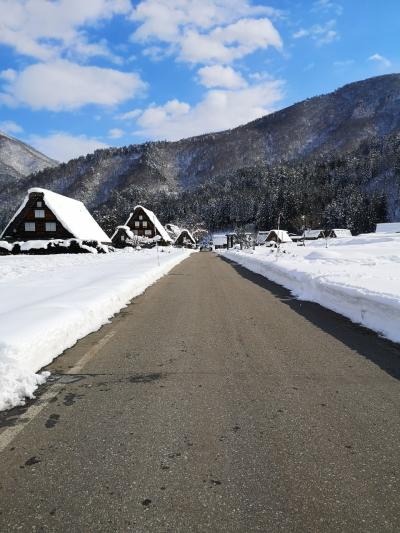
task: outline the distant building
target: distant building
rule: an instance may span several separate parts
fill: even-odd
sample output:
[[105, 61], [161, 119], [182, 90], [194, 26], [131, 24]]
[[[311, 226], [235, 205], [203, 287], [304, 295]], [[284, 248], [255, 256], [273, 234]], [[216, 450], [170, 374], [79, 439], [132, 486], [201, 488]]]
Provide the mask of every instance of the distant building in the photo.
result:
[[330, 232], [329, 236], [332, 238], [343, 238], [352, 237], [352, 234], [350, 230], [348, 229], [332, 229]]
[[377, 224], [376, 231], [376, 233], [400, 233], [400, 222], [394, 222], [392, 223], [381, 223]]
[[195, 246], [196, 245], [196, 241], [193, 236], [187, 229], [183, 229], [175, 240], [174, 245], [178, 246], [191, 247]]
[[212, 237], [212, 245], [213, 245], [215, 249], [219, 249], [226, 248], [227, 246], [227, 242], [226, 235], [224, 234], [213, 234]]
[[306, 240], [315, 240], [323, 238], [325, 238], [325, 234], [324, 230], [320, 229], [310, 229], [304, 231], [302, 237]]
[[172, 244], [173, 240], [153, 212], [138, 204], [134, 209], [123, 226], [118, 226], [112, 237], [112, 242], [115, 247], [124, 247], [126, 243], [126, 239], [128, 235], [128, 230], [133, 236], [133, 238], [138, 237], [153, 239], [157, 236], [159, 236], [159, 243], [162, 245], [167, 245]]
[[267, 242], [275, 242], [279, 244], [284, 243], [293, 242], [287, 231], [283, 230], [275, 230], [275, 229], [270, 231], [267, 237]]
[[239, 235], [235, 232], [231, 232], [227, 234], [226, 233], [226, 238], [227, 248], [233, 248], [235, 244], [237, 244], [243, 246], [249, 246], [252, 244], [253, 238], [253, 233], [251, 232], [246, 232], [241, 235]]
[[21, 205], [0, 236], [1, 240], [12, 241], [44, 240], [59, 239], [69, 239], [73, 238], [88, 241], [97, 241], [109, 245], [110, 239], [100, 227], [91, 215], [82, 202], [67, 197], [42, 188], [30, 188]]

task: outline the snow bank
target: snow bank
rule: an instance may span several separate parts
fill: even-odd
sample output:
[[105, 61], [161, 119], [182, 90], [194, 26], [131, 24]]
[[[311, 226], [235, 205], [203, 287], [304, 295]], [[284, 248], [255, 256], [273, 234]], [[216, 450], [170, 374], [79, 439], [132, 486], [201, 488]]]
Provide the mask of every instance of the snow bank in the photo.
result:
[[360, 236], [329, 241], [329, 248], [325, 247], [325, 241], [307, 242], [305, 247], [300, 247], [293, 244], [286, 244], [281, 246], [280, 252], [263, 247], [248, 251], [230, 250], [219, 253], [254, 272], [262, 275], [274, 282], [284, 286], [300, 299], [315, 302], [347, 317], [356, 323], [363, 325], [396, 342], [400, 342], [400, 234], [396, 235], [369, 234]]
[[137, 251], [129, 249], [112, 254], [96, 255], [0, 256], [0, 410], [24, 403], [24, 397], [32, 397], [37, 386], [45, 381], [46, 375], [36, 373], [79, 339], [98, 329], [131, 300], [192, 253], [183, 249], [161, 249], [158, 266], [156, 249]]

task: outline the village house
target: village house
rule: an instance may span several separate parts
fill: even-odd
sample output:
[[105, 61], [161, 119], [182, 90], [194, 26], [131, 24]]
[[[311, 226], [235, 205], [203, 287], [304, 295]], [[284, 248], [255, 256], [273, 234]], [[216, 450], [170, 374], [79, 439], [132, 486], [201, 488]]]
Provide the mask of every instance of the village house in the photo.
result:
[[226, 234], [226, 237], [227, 249], [233, 248], [235, 244], [240, 244], [241, 246], [245, 245], [246, 246], [250, 246], [252, 245], [253, 237], [253, 233], [251, 232], [247, 232], [243, 233], [239, 238], [239, 236], [236, 232], [233, 232]]
[[287, 231], [274, 229], [270, 231], [267, 237], [266, 241], [269, 242], [274, 242], [278, 244], [284, 243], [293, 242]]
[[196, 241], [191, 233], [186, 229], [182, 229], [180, 233], [176, 239], [174, 243], [175, 246], [192, 247], [196, 246]]
[[352, 234], [350, 230], [348, 229], [340, 229], [336, 228], [338, 229], [332, 229], [330, 232], [329, 237], [332, 238], [341, 238], [352, 237]]
[[309, 229], [304, 231], [302, 237], [306, 240], [315, 240], [323, 238], [325, 238], [325, 234], [324, 230], [320, 229]]
[[215, 250], [216, 249], [222, 249], [227, 247], [227, 243], [226, 236], [227, 235], [223, 234], [216, 233], [212, 235], [212, 238], [211, 243]]
[[110, 244], [110, 239], [100, 227], [91, 215], [82, 202], [67, 197], [42, 188], [30, 188], [21, 205], [1, 234], [0, 239], [11, 242], [35, 240], [69, 239], [73, 238], [86, 241], [98, 241], [99, 243]]
[[173, 240], [153, 212], [138, 204], [134, 209], [123, 226], [118, 226], [111, 239], [114, 246], [118, 247], [122, 247], [126, 246], [126, 240], [130, 238], [129, 235], [133, 235], [133, 237], [151, 240], [158, 236], [159, 238], [158, 242], [162, 245], [168, 245], [172, 244]]

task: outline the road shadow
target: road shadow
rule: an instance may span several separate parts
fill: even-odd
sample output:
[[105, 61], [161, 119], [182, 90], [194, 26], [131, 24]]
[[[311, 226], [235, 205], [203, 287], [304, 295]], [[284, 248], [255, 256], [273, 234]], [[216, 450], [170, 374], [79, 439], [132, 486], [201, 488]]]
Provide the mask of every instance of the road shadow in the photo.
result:
[[218, 256], [237, 271], [242, 277], [256, 284], [273, 295], [294, 311], [316, 326], [365, 358], [371, 361], [393, 377], [400, 380], [400, 345], [380, 337], [374, 332], [360, 325], [355, 324], [345, 317], [321, 306], [316, 303], [300, 300], [294, 297], [289, 290], [269, 280], [263, 276], [255, 273], [236, 263], [224, 257]]

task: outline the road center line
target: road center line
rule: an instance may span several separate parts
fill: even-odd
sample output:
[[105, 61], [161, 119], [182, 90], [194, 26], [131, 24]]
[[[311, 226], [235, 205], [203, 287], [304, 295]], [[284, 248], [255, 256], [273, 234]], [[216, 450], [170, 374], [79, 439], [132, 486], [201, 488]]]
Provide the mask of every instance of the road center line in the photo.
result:
[[[51, 400], [59, 394], [60, 390], [66, 387], [64, 383], [57, 383], [51, 385], [48, 391], [41, 395], [37, 402], [31, 405], [24, 414], [24, 418], [28, 418], [26, 422], [17, 424], [16, 426], [12, 426], [0, 433], [0, 453], [5, 450], [25, 427], [40, 414], [45, 407], [47, 407]], [[101, 339], [84, 354], [74, 367], [68, 370], [67, 374], [74, 374], [79, 373], [82, 369], [109, 341], [114, 335], [116, 331], [112, 331]]]

